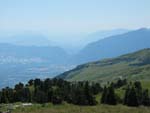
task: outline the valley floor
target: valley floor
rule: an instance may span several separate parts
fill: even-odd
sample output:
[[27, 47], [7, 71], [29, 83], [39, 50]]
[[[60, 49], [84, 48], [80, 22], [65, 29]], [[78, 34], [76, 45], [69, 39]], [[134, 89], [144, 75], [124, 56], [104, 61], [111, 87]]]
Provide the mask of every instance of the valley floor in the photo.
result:
[[12, 113], [150, 113], [150, 107], [142, 107], [144, 106], [136, 107], [129, 107], [121, 105], [114, 106], [104, 105], [88, 106], [78, 106], [69, 104], [55, 105], [50, 104], [47, 104], [43, 105], [35, 105], [28, 107], [20, 107], [13, 111]]

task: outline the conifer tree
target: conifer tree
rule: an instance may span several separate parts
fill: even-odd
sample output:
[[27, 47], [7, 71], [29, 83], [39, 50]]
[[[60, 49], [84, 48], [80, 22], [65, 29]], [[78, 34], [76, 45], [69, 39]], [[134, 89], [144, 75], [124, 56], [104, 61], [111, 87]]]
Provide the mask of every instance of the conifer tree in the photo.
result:
[[107, 89], [107, 88], [108, 87], [104, 86], [103, 93], [102, 92], [101, 102], [102, 104], [106, 104], [107, 96], [107, 92], [108, 94]]
[[128, 94], [127, 97], [126, 105], [131, 106], [139, 106], [138, 98], [137, 95], [136, 90], [134, 86], [131, 87], [133, 88], [129, 88], [131, 89], [127, 92], [126, 90], [126, 94]]
[[142, 104], [146, 106], [150, 106], [150, 98], [148, 89], [144, 90], [143, 93]]
[[117, 101], [114, 89], [113, 85], [109, 86], [111, 87], [108, 87], [107, 99], [106, 100], [107, 104], [114, 105], [118, 104], [117, 103]]
[[101, 100], [101, 103], [112, 105], [116, 105], [117, 103], [116, 95], [114, 89], [113, 84], [111, 84], [107, 89], [106, 86], [104, 88]]

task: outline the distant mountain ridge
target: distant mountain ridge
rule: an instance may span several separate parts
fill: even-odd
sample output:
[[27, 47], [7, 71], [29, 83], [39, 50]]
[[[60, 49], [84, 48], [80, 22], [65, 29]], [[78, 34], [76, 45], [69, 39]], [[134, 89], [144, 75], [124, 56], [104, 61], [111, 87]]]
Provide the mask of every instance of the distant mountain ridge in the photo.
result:
[[50, 62], [54, 64], [62, 64], [62, 62], [63, 62], [66, 57], [67, 59], [67, 54], [62, 48], [50, 46], [40, 46], [42, 47], [36, 46], [24, 46], [16, 45], [5, 43], [0, 43], [0, 56], [7, 57], [9, 56], [18, 58], [39, 58], [47, 60], [47, 62]]
[[48, 38], [42, 34], [38, 33], [26, 32], [25, 33], [15, 34], [17, 35], [5, 36], [1, 36], [0, 39], [0, 43], [7, 43], [16, 45], [27, 46], [51, 46], [51, 43], [49, 39], [48, 41]]
[[125, 29], [115, 29], [111, 30], [107, 30], [97, 31], [90, 34], [86, 37], [86, 41], [87, 39], [89, 43], [95, 42], [99, 40], [104, 39], [104, 38], [112, 36], [117, 35], [123, 34], [128, 32], [131, 30]]
[[85, 80], [94, 81], [98, 81], [103, 82], [112, 81], [116, 80], [120, 78], [123, 79], [125, 78], [131, 80], [150, 80], [150, 49], [145, 49], [132, 53], [120, 56], [116, 58], [106, 59], [98, 61], [92, 62], [77, 66], [77, 67], [71, 70], [57, 76], [57, 78], [60, 78], [72, 81], [81, 81]]
[[150, 47], [150, 30], [145, 28], [144, 28], [128, 32], [123, 34], [112, 36], [109, 37], [95, 42], [89, 44], [78, 53], [74, 58], [74, 62], [78, 64], [84, 63], [88, 62], [105, 58], [110, 58], [115, 57], [120, 55], [125, 54], [136, 51], [141, 49], [148, 48]]
[[14, 32], [8, 31], [1, 31], [0, 29], [0, 43], [6, 43], [18, 45], [29, 46], [58, 46], [62, 48], [68, 52], [72, 54], [76, 53], [83, 47], [89, 43], [96, 41], [105, 37], [112, 36], [112, 35], [121, 34], [126, 32], [130, 30], [122, 29], [114, 29], [112, 30], [101, 30], [87, 34], [81, 33], [82, 34], [64, 35], [62, 33], [62, 36], [57, 34], [56, 35], [53, 35], [46, 33], [31, 31]]

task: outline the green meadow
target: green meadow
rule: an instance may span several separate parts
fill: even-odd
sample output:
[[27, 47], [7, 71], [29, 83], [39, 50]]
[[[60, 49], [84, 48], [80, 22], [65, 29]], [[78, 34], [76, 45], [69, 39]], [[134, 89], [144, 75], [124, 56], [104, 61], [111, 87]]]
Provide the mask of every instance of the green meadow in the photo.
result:
[[136, 107], [129, 107], [122, 105], [113, 106], [107, 105], [101, 105], [101, 104], [94, 106], [79, 106], [63, 103], [65, 104], [59, 105], [54, 105], [50, 104], [40, 105], [37, 104], [30, 107], [20, 107], [14, 110], [12, 113], [150, 113], [150, 108], [148, 107], [142, 107], [144, 106]]

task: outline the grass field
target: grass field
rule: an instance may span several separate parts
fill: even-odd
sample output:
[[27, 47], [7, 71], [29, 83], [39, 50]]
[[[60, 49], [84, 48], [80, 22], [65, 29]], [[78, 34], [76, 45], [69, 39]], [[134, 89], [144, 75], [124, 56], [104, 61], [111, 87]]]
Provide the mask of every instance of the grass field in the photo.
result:
[[11, 113], [150, 113], [150, 108], [141, 106], [136, 108], [137, 107], [133, 108], [135, 107], [129, 107], [121, 105], [113, 106], [105, 105], [89, 106], [79, 106], [67, 104], [58, 105], [46, 104], [47, 105], [42, 106], [44, 105], [34, 105], [31, 107], [24, 107], [26, 108], [22, 107], [18, 108]]
[[[146, 107], [142, 106], [138, 107], [129, 107], [122, 105], [118, 105], [114, 106], [106, 105], [99, 104], [95, 106], [80, 106], [68, 104], [64, 103], [60, 105], [53, 105], [49, 103], [50, 104], [39, 105], [41, 104], [33, 104], [32, 106], [24, 107], [21, 106], [13, 110], [12, 113], [150, 113], [150, 107]], [[4, 112], [7, 109], [3, 109]], [[6, 108], [6, 105], [2, 105], [5, 106]]]

